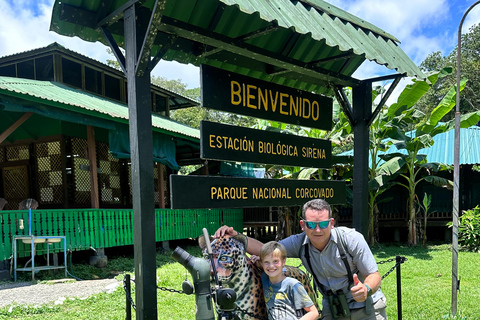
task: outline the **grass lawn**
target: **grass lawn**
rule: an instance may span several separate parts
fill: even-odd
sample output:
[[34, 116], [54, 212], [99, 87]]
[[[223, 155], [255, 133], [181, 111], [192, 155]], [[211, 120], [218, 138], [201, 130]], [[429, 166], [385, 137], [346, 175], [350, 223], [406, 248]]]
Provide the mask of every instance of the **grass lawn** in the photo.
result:
[[[405, 245], [378, 245], [373, 250], [377, 261], [385, 261], [398, 255], [406, 257], [408, 261], [401, 265], [402, 277], [402, 311], [404, 320], [433, 319], [467, 319], [480, 320], [480, 253], [459, 252], [459, 274], [461, 278], [460, 292], [458, 294], [458, 312], [455, 318], [450, 316], [452, 282], [451, 278], [452, 268], [450, 245], [432, 245], [426, 248], [421, 247], [411, 248]], [[101, 293], [84, 300], [67, 300], [61, 305], [44, 305], [39, 307], [9, 306], [0, 309], [0, 319], [89, 319], [125, 319], [125, 295], [122, 287], [113, 294]], [[159, 290], [157, 295], [158, 307], [158, 319], [172, 320], [179, 319], [195, 319], [195, 295], [186, 295]], [[180, 290], [185, 277], [191, 279], [190, 275], [186, 275], [184, 267], [173, 260], [169, 254], [157, 254], [157, 285]], [[133, 257], [109, 259], [109, 265], [104, 270], [74, 263], [73, 270], [76, 276], [86, 280], [95, 277], [106, 277], [119, 272], [133, 273], [134, 267]], [[382, 281], [382, 288], [387, 298], [387, 312], [389, 319], [398, 319], [396, 274], [395, 270]], [[380, 274], [384, 275], [394, 266], [395, 261], [379, 265]], [[195, 247], [184, 247], [191, 255], [200, 256], [200, 250]], [[299, 259], [288, 259], [287, 263], [295, 266], [299, 265]]]

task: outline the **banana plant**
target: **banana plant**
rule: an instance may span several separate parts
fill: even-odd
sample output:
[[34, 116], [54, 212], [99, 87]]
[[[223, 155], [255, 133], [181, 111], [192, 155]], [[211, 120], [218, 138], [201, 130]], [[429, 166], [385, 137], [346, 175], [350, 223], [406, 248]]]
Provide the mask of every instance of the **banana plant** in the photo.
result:
[[[428, 148], [434, 144], [433, 136], [442, 133], [454, 128], [454, 120], [443, 123], [438, 122], [455, 106], [456, 94], [456, 87], [452, 86], [437, 107], [428, 115], [415, 109], [414, 105], [405, 104], [401, 102], [391, 106], [388, 112], [397, 114], [397, 123], [391, 125], [387, 132], [390, 139], [388, 144], [395, 146], [398, 150], [403, 152], [392, 153], [380, 157], [384, 160], [388, 161], [388, 165], [398, 170], [390, 169], [391, 172], [399, 172], [405, 180], [397, 183], [408, 190], [408, 243], [412, 246], [417, 246], [416, 219], [416, 206], [415, 202], [416, 192], [416, 186], [423, 180], [438, 186], [449, 188], [453, 187], [452, 181], [434, 175], [440, 170], [446, 169], [446, 165], [439, 163], [429, 163], [424, 155], [420, 153], [421, 149]], [[480, 112], [472, 112], [461, 117], [460, 126], [465, 128], [477, 123], [480, 118]], [[413, 131], [405, 132], [406, 124], [416, 124]], [[415, 93], [413, 86], [418, 83], [404, 89], [410, 91], [407, 95]], [[461, 80], [460, 91], [464, 88], [467, 80]], [[399, 101], [406, 97], [399, 96]], [[420, 87], [426, 85], [421, 83]]]
[[422, 201], [419, 205], [423, 211], [424, 213], [424, 224], [423, 235], [423, 239], [422, 243], [424, 247], [426, 247], [426, 243], [427, 237], [426, 238], [427, 220], [429, 215], [429, 211], [431, 206], [431, 199], [432, 197], [426, 193], [424, 193], [424, 196]]
[[[406, 86], [395, 103], [389, 106], [385, 106], [370, 126], [370, 143], [369, 150], [370, 156], [369, 179], [369, 214], [368, 212], [369, 224], [368, 240], [372, 247], [375, 243], [375, 238], [378, 228], [378, 204], [389, 201], [392, 198], [383, 198], [381, 201], [377, 200], [380, 195], [396, 184], [395, 180], [400, 173], [404, 163], [397, 159], [383, 159], [379, 156], [388, 151], [392, 144], [386, 143], [390, 137], [402, 136], [409, 126], [413, 124], [421, 114], [416, 111], [414, 106], [419, 99], [428, 92], [438, 79], [451, 74], [452, 68], [446, 68], [439, 71], [429, 73], [426, 81], [415, 81], [411, 84]], [[379, 94], [383, 91], [377, 88], [374, 92]]]

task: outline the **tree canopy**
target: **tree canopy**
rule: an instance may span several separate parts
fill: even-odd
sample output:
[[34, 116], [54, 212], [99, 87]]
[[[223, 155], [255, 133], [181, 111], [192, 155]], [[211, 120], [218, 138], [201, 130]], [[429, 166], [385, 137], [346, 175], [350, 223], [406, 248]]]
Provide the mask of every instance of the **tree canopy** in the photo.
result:
[[[475, 25], [469, 29], [469, 32], [462, 35], [461, 44], [461, 77], [469, 80], [461, 96], [460, 110], [462, 114], [474, 111], [480, 110], [480, 25]], [[453, 51], [446, 56], [442, 56], [441, 52], [433, 52], [420, 64], [420, 68], [426, 72], [430, 71], [441, 70], [446, 67], [450, 67], [454, 70], [450, 75], [439, 80], [432, 88], [417, 104], [417, 108], [429, 112], [440, 102], [451, 86], [456, 84], [457, 60], [457, 45]], [[442, 121], [450, 120], [454, 118], [455, 108], [442, 119]]]

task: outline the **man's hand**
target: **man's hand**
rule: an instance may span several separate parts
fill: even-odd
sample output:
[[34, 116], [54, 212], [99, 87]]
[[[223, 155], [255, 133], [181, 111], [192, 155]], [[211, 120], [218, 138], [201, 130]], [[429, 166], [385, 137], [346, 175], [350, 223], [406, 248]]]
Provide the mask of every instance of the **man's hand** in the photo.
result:
[[351, 289], [351, 292], [354, 300], [358, 302], [362, 302], [366, 300], [367, 298], [368, 290], [366, 286], [359, 280], [357, 274], [353, 274], [354, 285]]
[[218, 238], [226, 235], [233, 236], [237, 235], [238, 233], [239, 232], [235, 231], [233, 227], [230, 227], [225, 225], [217, 229], [217, 230], [214, 235], [215, 238]]

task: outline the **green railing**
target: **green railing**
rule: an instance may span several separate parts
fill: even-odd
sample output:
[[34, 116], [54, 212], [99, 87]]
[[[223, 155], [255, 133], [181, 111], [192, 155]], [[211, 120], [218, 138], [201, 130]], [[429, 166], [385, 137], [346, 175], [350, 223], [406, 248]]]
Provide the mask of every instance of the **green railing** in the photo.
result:
[[[134, 244], [133, 223], [133, 209], [54, 209], [50, 210], [32, 210], [32, 222], [31, 231], [33, 235], [44, 236], [67, 236], [67, 248], [71, 250], [84, 250], [92, 248], [103, 248], [130, 245]], [[155, 209], [155, 225], [156, 241], [161, 241], [199, 237], [202, 233], [202, 229], [206, 227], [211, 235], [223, 224], [232, 226], [238, 230], [243, 230], [243, 209], [211, 209], [185, 210]], [[12, 253], [12, 243], [14, 235], [29, 235], [29, 223], [28, 218], [29, 214], [27, 210], [0, 211], [0, 261], [10, 258]], [[30, 255], [30, 246], [22, 243], [17, 243], [20, 256]], [[36, 244], [36, 254], [45, 254], [47, 244]], [[49, 252], [58, 252], [63, 250], [62, 245], [58, 244], [50, 244]], [[23, 229], [19, 228], [23, 222]]]

